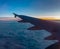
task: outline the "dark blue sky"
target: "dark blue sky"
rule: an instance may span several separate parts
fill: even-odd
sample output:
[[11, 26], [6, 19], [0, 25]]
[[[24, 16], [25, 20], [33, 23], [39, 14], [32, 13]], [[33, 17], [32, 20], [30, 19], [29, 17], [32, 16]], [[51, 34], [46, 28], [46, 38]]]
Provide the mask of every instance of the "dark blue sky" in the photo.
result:
[[0, 17], [10, 17], [14, 15], [12, 13], [14, 12], [18, 14], [20, 14], [32, 16], [60, 16], [60, 0], [0, 0]]

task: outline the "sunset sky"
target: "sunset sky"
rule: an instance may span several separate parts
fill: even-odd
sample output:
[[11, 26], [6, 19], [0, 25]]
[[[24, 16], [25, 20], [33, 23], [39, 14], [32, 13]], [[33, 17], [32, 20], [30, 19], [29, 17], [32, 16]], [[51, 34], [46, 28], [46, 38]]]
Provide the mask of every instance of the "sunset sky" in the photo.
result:
[[0, 0], [0, 17], [13, 17], [13, 14], [12, 13], [14, 12], [18, 14], [31, 16], [36, 17], [54, 17], [59, 18], [60, 16], [60, 0]]

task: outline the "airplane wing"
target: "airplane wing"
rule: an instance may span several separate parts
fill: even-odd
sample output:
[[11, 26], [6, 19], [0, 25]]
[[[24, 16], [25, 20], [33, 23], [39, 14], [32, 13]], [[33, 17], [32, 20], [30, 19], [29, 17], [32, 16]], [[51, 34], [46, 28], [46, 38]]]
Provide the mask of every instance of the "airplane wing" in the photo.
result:
[[19, 15], [14, 13], [14, 16], [17, 17], [21, 18], [23, 20], [21, 21], [17, 21], [20, 22], [27, 22], [33, 24], [34, 26], [28, 29], [32, 29], [35, 28], [36, 29], [37, 27], [38, 30], [41, 29], [41, 28], [50, 32], [59, 32], [60, 25], [58, 25], [60, 24], [52, 21], [46, 20], [44, 20], [40, 19], [28, 16], [24, 15]]

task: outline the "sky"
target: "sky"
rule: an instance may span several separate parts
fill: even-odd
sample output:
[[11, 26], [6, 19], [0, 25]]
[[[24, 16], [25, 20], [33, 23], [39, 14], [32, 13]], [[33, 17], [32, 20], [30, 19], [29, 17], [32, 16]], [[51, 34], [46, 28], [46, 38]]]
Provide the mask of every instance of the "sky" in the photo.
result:
[[60, 0], [0, 0], [0, 17], [14, 17], [13, 13], [16, 13], [20, 15], [25, 15], [35, 17], [43, 17], [47, 16], [48, 18], [49, 16], [52, 17], [50, 16], [59, 18], [60, 16]]

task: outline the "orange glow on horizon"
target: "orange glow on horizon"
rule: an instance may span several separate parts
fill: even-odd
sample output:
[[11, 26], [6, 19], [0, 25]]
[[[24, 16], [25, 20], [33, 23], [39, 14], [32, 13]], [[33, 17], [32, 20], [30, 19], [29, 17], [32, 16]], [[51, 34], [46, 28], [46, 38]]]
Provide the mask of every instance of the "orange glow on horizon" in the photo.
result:
[[52, 17], [43, 17], [39, 19], [48, 20], [60, 20], [60, 18]]

